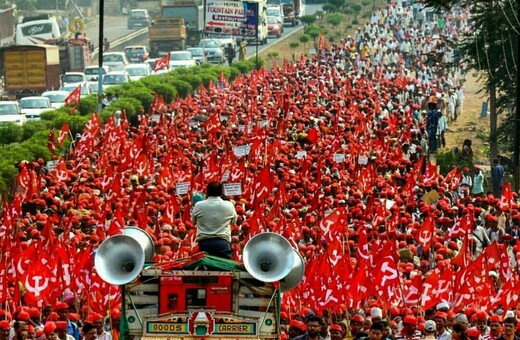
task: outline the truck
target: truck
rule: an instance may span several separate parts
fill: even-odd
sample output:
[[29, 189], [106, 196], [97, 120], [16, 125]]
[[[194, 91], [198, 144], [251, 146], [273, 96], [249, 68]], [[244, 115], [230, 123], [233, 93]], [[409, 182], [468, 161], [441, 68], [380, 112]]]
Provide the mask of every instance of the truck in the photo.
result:
[[197, 46], [202, 38], [204, 23], [204, 7], [200, 1], [192, 0], [180, 0], [168, 5], [163, 5], [161, 8], [161, 16], [164, 18], [179, 17], [183, 18], [186, 26], [187, 38], [187, 45], [193, 47]]
[[57, 89], [60, 87], [60, 67], [59, 46], [41, 44], [43, 45], [21, 46], [13, 45], [0, 48], [0, 59], [3, 65], [4, 89], [9, 99], [20, 98], [26, 96], [34, 96], [39, 95], [45, 91]]
[[284, 18], [284, 24], [289, 23], [292, 27], [298, 25], [299, 20], [305, 13], [305, 7], [304, 0], [280, 0], [280, 4], [283, 6]]
[[136, 339], [172, 340], [177, 339], [189, 340], [202, 339], [277, 339], [278, 335], [279, 303], [280, 295], [272, 283], [260, 281], [252, 277], [246, 270], [243, 263], [228, 260], [201, 253], [167, 265], [163, 264], [144, 267], [138, 279], [125, 285], [124, 315], [130, 336]]
[[85, 37], [80, 37], [76, 38], [71, 38], [58, 45], [59, 46], [60, 62], [60, 70], [61, 74], [68, 72], [83, 72], [86, 66], [89, 66], [91, 63], [91, 59], [92, 55], [89, 47], [90, 43], [89, 39]]
[[156, 16], [148, 30], [149, 44], [149, 53], [151, 58], [157, 58], [163, 56], [172, 51], [184, 50], [186, 46], [187, 33], [184, 19], [180, 17], [172, 17]]
[[15, 30], [13, 8], [0, 8], [0, 46], [4, 46], [6, 45], [13, 44], [15, 39], [14, 34], [15, 36]]

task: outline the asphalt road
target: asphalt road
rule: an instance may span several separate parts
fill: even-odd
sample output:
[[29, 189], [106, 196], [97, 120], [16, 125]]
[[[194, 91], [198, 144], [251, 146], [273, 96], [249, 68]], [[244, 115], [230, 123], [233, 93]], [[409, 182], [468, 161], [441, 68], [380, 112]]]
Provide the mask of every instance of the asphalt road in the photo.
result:
[[[105, 16], [104, 27], [103, 31], [109, 42], [111, 42], [129, 35], [138, 30], [136, 29], [131, 30], [127, 29], [127, 16]], [[86, 18], [86, 29], [87, 35], [92, 41], [95, 47], [98, 47], [99, 31], [99, 19], [96, 15], [95, 17]], [[322, 4], [306, 4], [306, 14], [312, 14], [319, 10], [322, 8]], [[287, 26], [289, 25], [284, 26], [284, 33], [280, 39], [289, 35], [296, 30], [301, 28], [301, 24], [295, 27]], [[258, 46], [259, 51], [268, 47], [278, 39], [275, 38], [268, 38], [268, 44]], [[249, 45], [247, 49], [247, 54], [248, 56], [256, 54], [256, 45]], [[148, 40], [147, 38], [135, 44], [138, 44], [148, 46]], [[113, 50], [123, 50], [124, 45], [111, 48]]]

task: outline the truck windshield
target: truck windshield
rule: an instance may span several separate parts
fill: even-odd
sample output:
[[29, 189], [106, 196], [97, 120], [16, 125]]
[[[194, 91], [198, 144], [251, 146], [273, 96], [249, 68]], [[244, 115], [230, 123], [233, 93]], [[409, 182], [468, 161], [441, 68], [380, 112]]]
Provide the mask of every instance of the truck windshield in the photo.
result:
[[291, 0], [280, 0], [280, 4], [285, 5], [292, 5], [293, 3], [293, 1]]
[[192, 28], [197, 28], [198, 24], [198, 18], [197, 7], [193, 6], [191, 7], [164, 7], [162, 10], [162, 15], [165, 17], [180, 17], [184, 18], [186, 25]]

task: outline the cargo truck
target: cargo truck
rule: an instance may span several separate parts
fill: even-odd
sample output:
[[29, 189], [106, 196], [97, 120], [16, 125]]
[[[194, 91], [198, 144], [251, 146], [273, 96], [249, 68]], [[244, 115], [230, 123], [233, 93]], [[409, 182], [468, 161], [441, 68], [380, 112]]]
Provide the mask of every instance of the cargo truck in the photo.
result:
[[185, 23], [183, 18], [177, 17], [172, 17], [156, 16], [148, 30], [149, 43], [150, 47], [149, 53], [151, 58], [155, 58], [163, 56], [172, 51], [184, 50], [186, 47], [186, 40], [187, 36]]
[[186, 44], [193, 47], [197, 46], [202, 38], [202, 36], [204, 25], [204, 7], [199, 1], [189, 0], [182, 0], [180, 1], [176, 1], [172, 4], [168, 5], [163, 5], [161, 8], [161, 16], [164, 18], [179, 17], [183, 18], [186, 26], [187, 38]]
[[299, 19], [304, 15], [305, 7], [303, 0], [280, 0], [280, 4], [283, 6], [284, 18], [284, 24], [289, 23], [292, 27], [298, 25]]
[[51, 45], [18, 46], [14, 45], [0, 48], [0, 57], [2, 61], [4, 81], [4, 89], [9, 99], [20, 98], [26, 96], [32, 96], [39, 95], [45, 91], [57, 89], [60, 87], [60, 68], [59, 47]]
[[4, 46], [6, 45], [13, 44], [15, 39], [14, 34], [15, 30], [13, 8], [0, 8], [0, 46]]

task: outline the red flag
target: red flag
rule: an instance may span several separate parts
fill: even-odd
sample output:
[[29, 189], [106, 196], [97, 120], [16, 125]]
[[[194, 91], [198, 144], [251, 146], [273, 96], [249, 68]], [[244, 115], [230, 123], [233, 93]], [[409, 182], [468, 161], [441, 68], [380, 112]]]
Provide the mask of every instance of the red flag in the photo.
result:
[[72, 110], [71, 111], [72, 114], [75, 110], [80, 101], [81, 89], [81, 85], [77, 85], [79, 86], [71, 92], [65, 99], [65, 107], [67, 107], [71, 105], [72, 104], [74, 104], [74, 106]]
[[54, 154], [56, 151], [55, 144], [54, 146], [55, 131], [53, 127], [50, 131], [49, 135], [48, 144], [48, 149]]
[[511, 188], [511, 184], [508, 182], [503, 182], [503, 187], [501, 199], [499, 203], [500, 208], [505, 209], [511, 209], [511, 206], [514, 201]]
[[415, 236], [415, 238], [419, 244], [422, 248], [424, 252], [428, 252], [432, 243], [433, 239], [435, 222], [433, 214], [429, 214], [425, 220], [423, 225], [419, 231]]
[[459, 186], [462, 176], [462, 174], [457, 167], [455, 167], [447, 174], [445, 178], [445, 182], [449, 184], [451, 190], [456, 190]]
[[107, 234], [108, 237], [113, 236], [119, 234], [121, 234], [123, 229], [124, 229], [124, 223], [123, 212], [122, 208], [118, 207], [115, 212], [110, 224]]
[[68, 124], [65, 120], [62, 124], [59, 134], [58, 139], [58, 146], [61, 146], [62, 144], [70, 133], [70, 129]]
[[219, 131], [221, 127], [219, 115], [218, 114], [214, 114], [209, 117], [209, 119], [204, 123], [205, 131], [206, 129], [206, 134], [214, 133]]
[[317, 129], [315, 128], [310, 128], [308, 131], [307, 136], [307, 140], [312, 144], [316, 144], [319, 138], [319, 133]]
[[165, 68], [168, 68], [169, 66], [170, 59], [170, 55], [168, 52], [167, 55], [161, 58], [156, 60], [156, 65], [155, 63], [154, 71], [156, 72]]

